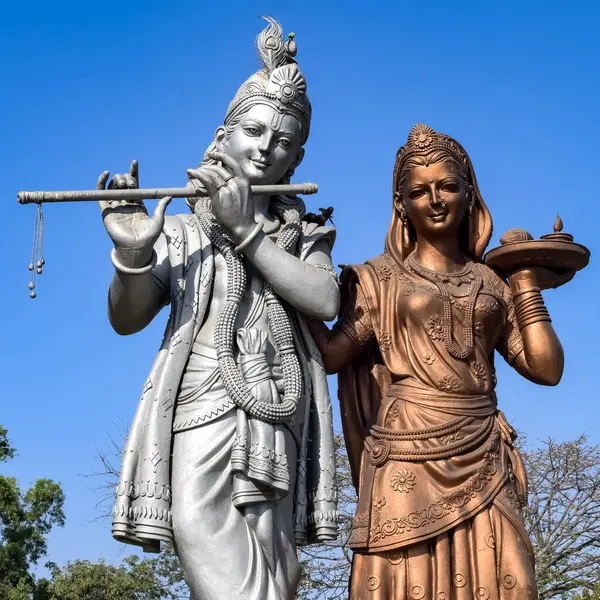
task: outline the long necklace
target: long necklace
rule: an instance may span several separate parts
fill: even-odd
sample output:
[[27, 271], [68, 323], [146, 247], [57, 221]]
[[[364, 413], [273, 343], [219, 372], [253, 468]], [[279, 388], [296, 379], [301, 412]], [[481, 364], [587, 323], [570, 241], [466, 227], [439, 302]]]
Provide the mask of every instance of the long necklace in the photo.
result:
[[[419, 265], [414, 258], [413, 252], [405, 259], [409, 267], [416, 273], [437, 287], [443, 303], [442, 326], [442, 336], [446, 349], [450, 355], [459, 360], [465, 360], [471, 355], [474, 349], [474, 316], [477, 297], [482, 286], [482, 279], [473, 273], [470, 263], [468, 262], [464, 269], [458, 272], [447, 274], [437, 273]], [[453, 324], [452, 299], [447, 286], [448, 283], [459, 286], [467, 282], [471, 287], [467, 298], [464, 302], [465, 315], [464, 326], [464, 348], [460, 348], [453, 336]]]
[[[235, 252], [233, 242], [217, 222], [212, 212], [210, 199], [201, 197], [196, 204], [195, 212], [205, 233], [211, 242], [221, 251], [226, 261], [227, 275], [227, 293], [225, 301], [218, 314], [214, 338], [217, 354], [219, 370], [226, 390], [237, 406], [253, 417], [271, 423], [281, 423], [291, 420], [294, 416], [302, 391], [303, 380], [301, 367], [296, 352], [290, 318], [277, 295], [267, 282], [263, 288], [268, 320], [280, 355], [284, 381], [284, 395], [281, 403], [273, 404], [259, 400], [251, 393], [234, 356], [235, 324], [243, 294], [246, 287], [247, 273], [241, 256]], [[276, 244], [288, 252], [293, 252], [302, 231], [300, 215], [296, 209], [285, 205], [279, 201], [272, 204], [273, 209], [280, 213], [285, 224]]]

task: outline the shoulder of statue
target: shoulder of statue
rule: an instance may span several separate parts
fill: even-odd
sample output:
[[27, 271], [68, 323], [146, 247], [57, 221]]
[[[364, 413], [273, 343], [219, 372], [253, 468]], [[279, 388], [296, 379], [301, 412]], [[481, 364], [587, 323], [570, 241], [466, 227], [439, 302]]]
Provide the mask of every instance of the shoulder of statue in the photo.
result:
[[340, 265], [341, 271], [340, 279], [342, 288], [350, 291], [358, 284], [368, 297], [372, 298], [379, 295], [379, 281], [376, 273], [372, 265], [367, 261], [366, 263], [354, 265]]
[[508, 285], [500, 275], [493, 269], [483, 263], [473, 263], [472, 270], [482, 278], [485, 287], [487, 287], [492, 291], [503, 297], [508, 289]]
[[384, 252], [377, 256], [367, 260], [365, 264], [369, 265], [374, 269], [380, 268], [383, 266], [390, 266], [393, 261], [387, 252]]
[[371, 263], [371, 259], [362, 264], [346, 265], [338, 265], [341, 270], [341, 275], [345, 277], [357, 277], [359, 280], [364, 278], [366, 279], [375, 277], [375, 271], [373, 266]]
[[335, 227], [327, 225], [321, 225], [317, 223], [302, 221], [302, 231], [305, 241], [309, 241], [313, 244], [322, 239], [324, 239], [328, 242], [330, 249], [333, 248], [337, 233]]
[[381, 309], [385, 302], [382, 302], [383, 294], [380, 283], [372, 266], [368, 260], [366, 264], [350, 265], [340, 265], [342, 272], [340, 277], [341, 289], [341, 315], [345, 306], [352, 306], [354, 310], [366, 310], [373, 327], [377, 330]]
[[371, 267], [380, 283], [388, 286], [396, 282], [402, 285], [413, 285], [412, 277], [410, 273], [403, 264], [396, 262], [385, 250], [382, 254], [367, 261], [367, 264]]

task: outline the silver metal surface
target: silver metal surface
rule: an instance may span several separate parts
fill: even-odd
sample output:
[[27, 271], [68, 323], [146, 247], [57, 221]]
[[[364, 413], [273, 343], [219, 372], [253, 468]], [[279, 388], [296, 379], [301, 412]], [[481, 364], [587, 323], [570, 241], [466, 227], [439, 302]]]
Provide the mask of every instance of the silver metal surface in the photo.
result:
[[[120, 189], [97, 190], [53, 191], [48, 192], [40, 191], [22, 191], [17, 194], [19, 204], [34, 204], [58, 202], [112, 201], [122, 200], [137, 201], [167, 197], [179, 198], [206, 195], [205, 190], [198, 188], [181, 187], [177, 188]], [[252, 194], [257, 195], [309, 195], [318, 193], [318, 185], [313, 183], [300, 183], [298, 184], [259, 185], [251, 186]]]

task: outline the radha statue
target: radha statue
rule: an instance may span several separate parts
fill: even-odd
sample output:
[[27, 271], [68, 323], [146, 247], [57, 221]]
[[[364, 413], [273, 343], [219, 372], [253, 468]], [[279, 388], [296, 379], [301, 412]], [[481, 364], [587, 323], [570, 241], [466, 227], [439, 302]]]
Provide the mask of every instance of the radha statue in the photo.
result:
[[492, 233], [492, 219], [481, 195], [469, 156], [457, 141], [420, 124], [413, 128], [405, 145], [398, 150], [393, 177], [393, 214], [383, 254], [360, 265], [345, 268], [342, 277], [342, 308], [333, 332], [317, 321], [310, 325], [329, 373], [338, 372], [342, 422], [358, 499], [350, 542], [354, 555], [350, 592], [350, 600], [488, 600], [537, 598], [533, 551], [520, 513], [527, 491], [526, 473], [514, 442], [516, 435], [497, 406], [494, 355], [497, 351], [519, 374], [540, 385], [557, 385], [563, 372], [563, 352], [544, 304], [537, 279], [545, 270], [524, 268], [509, 273], [508, 284], [481, 260]]
[[[109, 317], [116, 332], [127, 335], [145, 328], [163, 307], [170, 306], [170, 316], [162, 344], [144, 387], [124, 451], [113, 521], [114, 538], [157, 552], [161, 542], [173, 542], [194, 600], [291, 600], [295, 597], [300, 571], [295, 545], [334, 539], [337, 529], [332, 419], [325, 370], [304, 318], [333, 319], [339, 307], [339, 282], [330, 258], [335, 229], [305, 217], [305, 203], [298, 197], [252, 195], [251, 186], [287, 183], [303, 157], [312, 115], [304, 78], [295, 60], [296, 45], [292, 35], [284, 42], [280, 25], [268, 17], [268, 25], [257, 40], [263, 67], [240, 87], [199, 168], [188, 170], [189, 185], [205, 189], [205, 197], [188, 199], [192, 214], [164, 217], [169, 198], [161, 200], [152, 218], [141, 203], [122, 201], [101, 204], [104, 223], [115, 246], [110, 256], [116, 271], [109, 292]], [[138, 172], [135, 160], [128, 174], [112, 177], [110, 189], [138, 188]], [[110, 175], [104, 171], [97, 183], [102, 190]]]

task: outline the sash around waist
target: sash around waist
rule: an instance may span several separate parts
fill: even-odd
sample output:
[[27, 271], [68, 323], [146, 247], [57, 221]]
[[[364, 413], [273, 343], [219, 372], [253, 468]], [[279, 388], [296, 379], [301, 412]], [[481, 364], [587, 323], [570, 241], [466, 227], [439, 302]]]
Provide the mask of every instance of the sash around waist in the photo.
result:
[[[173, 432], [177, 433], [205, 425], [221, 417], [235, 408], [235, 402], [229, 395], [222, 380], [215, 349], [201, 344], [195, 343], [183, 376], [177, 397], [173, 425]], [[280, 364], [269, 365], [269, 373], [279, 392], [283, 389], [283, 374]]]
[[[208, 399], [210, 391], [220, 396], [226, 393], [221, 380], [216, 351], [214, 348], [196, 343], [194, 346], [184, 373], [180, 388], [178, 399], [178, 404], [183, 405]], [[279, 361], [269, 365], [270, 375], [278, 388], [283, 387], [283, 372]]]
[[380, 412], [378, 422], [372, 426], [365, 440], [365, 449], [373, 466], [381, 466], [389, 460], [416, 462], [444, 460], [473, 451], [486, 442], [497, 427], [497, 401], [494, 393], [479, 395], [460, 395], [445, 393], [418, 383], [404, 380], [389, 387]]
[[379, 466], [390, 460], [399, 460], [409, 462], [417, 462], [441, 460], [446, 460], [455, 456], [469, 452], [478, 448], [488, 440], [494, 429], [496, 419], [494, 415], [490, 415], [475, 431], [467, 434], [457, 433], [464, 427], [470, 425], [473, 421], [469, 418], [458, 420], [456, 424], [452, 421], [447, 428], [434, 432], [427, 430], [418, 430], [407, 432], [404, 436], [399, 432], [389, 430], [376, 426], [372, 427], [370, 434], [365, 440], [365, 449], [369, 455], [371, 464]]
[[349, 544], [353, 550], [363, 552], [379, 552], [399, 549], [424, 540], [432, 539], [469, 518], [493, 500], [503, 486], [511, 471], [517, 473], [511, 442], [511, 430], [497, 406], [495, 393], [468, 396], [442, 392], [412, 380], [404, 380], [390, 386], [377, 413], [377, 422], [371, 428], [365, 440], [357, 508]]
[[497, 398], [495, 392], [479, 395], [464, 395], [448, 393], [425, 385], [414, 380], [405, 379], [389, 386], [387, 390], [386, 399], [391, 400], [399, 399], [423, 408], [430, 409], [451, 415], [480, 418], [489, 416], [495, 413], [497, 409]]

